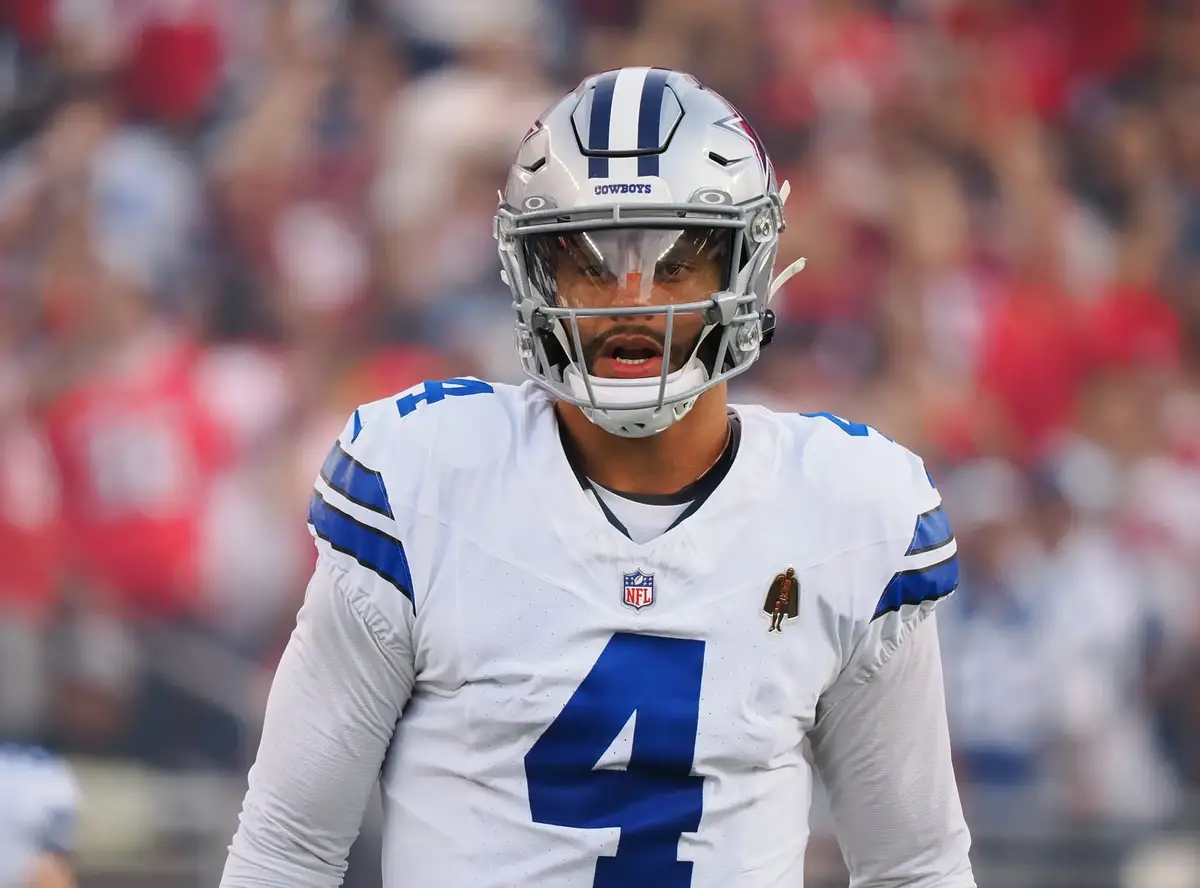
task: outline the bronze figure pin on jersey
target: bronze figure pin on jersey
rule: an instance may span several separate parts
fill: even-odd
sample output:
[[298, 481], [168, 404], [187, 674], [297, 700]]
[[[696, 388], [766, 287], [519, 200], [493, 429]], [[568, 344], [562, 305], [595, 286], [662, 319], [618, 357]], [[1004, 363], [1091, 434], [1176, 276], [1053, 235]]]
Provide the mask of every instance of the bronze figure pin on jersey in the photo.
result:
[[795, 575], [794, 568], [788, 567], [785, 573], [778, 574], [770, 585], [762, 611], [771, 617], [769, 632], [781, 632], [784, 619], [794, 619], [798, 616], [799, 582]]

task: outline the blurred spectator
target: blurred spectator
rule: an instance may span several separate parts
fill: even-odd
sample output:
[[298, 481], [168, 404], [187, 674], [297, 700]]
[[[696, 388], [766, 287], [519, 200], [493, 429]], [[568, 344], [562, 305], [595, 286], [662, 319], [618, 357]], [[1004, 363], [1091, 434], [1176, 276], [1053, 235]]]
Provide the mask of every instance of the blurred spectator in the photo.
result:
[[1056, 652], [1054, 673], [1059, 684], [1056, 705], [1063, 744], [1058, 765], [1066, 809], [1074, 818], [1112, 823], [1156, 823], [1173, 813], [1176, 800], [1153, 736], [1150, 703], [1144, 694], [1146, 675], [1166, 614], [1158, 612], [1156, 599], [1143, 587], [1143, 567], [1121, 538], [1102, 524], [1086, 520], [1054, 465], [1042, 466], [1034, 477], [1028, 518], [1034, 545], [1022, 565], [1024, 586], [1045, 609]]
[[964, 785], [964, 801], [975, 823], [1004, 823], [1018, 817], [1047, 816], [1051, 785], [1047, 762], [1058, 736], [1056, 689], [1046, 678], [1058, 668], [1050, 622], [1049, 604], [1021, 582], [1021, 559], [1030, 544], [1026, 524], [1029, 508], [1024, 482], [1013, 466], [997, 461], [984, 461], [961, 468], [942, 484], [948, 507], [955, 509], [957, 538], [963, 565], [960, 587], [939, 624], [943, 638], [948, 710], [956, 746], [956, 766]]
[[[0, 566], [0, 675], [7, 677], [0, 684], [0, 734], [27, 740], [36, 738], [49, 715], [51, 666], [46, 649], [57, 606], [58, 565], [64, 549], [60, 515], [58, 479], [43, 436], [27, 412], [27, 379], [13, 355], [0, 348], [0, 551], [10, 553]], [[6, 340], [17, 327], [13, 314], [0, 300], [0, 345], [15, 349], [15, 343]]]

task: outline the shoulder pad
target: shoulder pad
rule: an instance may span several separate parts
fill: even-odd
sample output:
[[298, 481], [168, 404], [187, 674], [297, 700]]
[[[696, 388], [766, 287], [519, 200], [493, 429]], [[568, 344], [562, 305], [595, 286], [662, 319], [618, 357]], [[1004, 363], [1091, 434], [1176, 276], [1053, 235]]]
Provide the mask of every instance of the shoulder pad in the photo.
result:
[[410, 472], [414, 461], [464, 467], [486, 462], [505, 450], [520, 410], [523, 389], [506, 385], [498, 385], [467, 377], [437, 381], [426, 381], [394, 396], [360, 406], [352, 414], [338, 441], [350, 453], [385, 467], [400, 463]]
[[[954, 554], [954, 542], [939, 494], [920, 457], [874, 429], [825, 414], [791, 416], [797, 454], [794, 461], [804, 480], [803, 489], [819, 495], [830, 509], [831, 520], [861, 545], [885, 544], [897, 576], [878, 606], [887, 608], [887, 602], [908, 602], [912, 596], [929, 590], [915, 588], [921, 578], [908, 577], [907, 571], [923, 570]], [[957, 579], [957, 562], [953, 563], [954, 583]]]
[[411, 545], [416, 514], [438, 514], [451, 474], [484, 466], [508, 453], [522, 399], [518, 388], [492, 385], [475, 379], [458, 378], [437, 382], [425, 382], [395, 396], [359, 406], [352, 414], [320, 467], [309, 509], [309, 525], [314, 536], [328, 545], [331, 555], [362, 584], [386, 596], [397, 590], [415, 606], [414, 583], [406, 546]]
[[871, 427], [826, 413], [794, 415], [786, 419], [793, 432], [798, 450], [798, 464], [808, 488], [818, 490], [831, 502], [838, 505], [875, 507], [904, 502], [912, 497], [918, 481], [926, 481], [926, 476], [920, 460], [905, 448]]

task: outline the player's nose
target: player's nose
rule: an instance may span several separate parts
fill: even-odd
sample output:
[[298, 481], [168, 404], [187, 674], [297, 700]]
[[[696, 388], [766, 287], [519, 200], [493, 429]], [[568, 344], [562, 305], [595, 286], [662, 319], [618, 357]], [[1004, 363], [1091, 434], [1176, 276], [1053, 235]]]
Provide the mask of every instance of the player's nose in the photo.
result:
[[613, 307], [636, 306], [642, 304], [646, 301], [643, 291], [642, 275], [637, 272], [631, 272], [617, 279], [613, 284], [612, 303]]
[[646, 321], [654, 318], [654, 314], [649, 314], [636, 310], [653, 304], [647, 280], [640, 273], [632, 272], [610, 283], [611, 290], [608, 296], [610, 307], [630, 309], [627, 313], [616, 316], [611, 319], [617, 323], [627, 323], [634, 320]]

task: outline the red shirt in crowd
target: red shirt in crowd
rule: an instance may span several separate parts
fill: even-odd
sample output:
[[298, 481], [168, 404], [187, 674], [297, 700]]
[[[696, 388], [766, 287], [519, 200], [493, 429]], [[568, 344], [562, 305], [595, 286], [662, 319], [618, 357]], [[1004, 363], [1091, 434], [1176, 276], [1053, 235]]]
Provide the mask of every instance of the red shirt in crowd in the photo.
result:
[[111, 366], [81, 379], [53, 404], [46, 417], [50, 440], [61, 473], [64, 517], [69, 532], [72, 567], [78, 576], [139, 611], [168, 616], [190, 611], [198, 585], [200, 533], [209, 489], [223, 448], [216, 423], [209, 417], [192, 383], [196, 353], [190, 345], [175, 340], [139, 344], [136, 354], [123, 355], [121, 367]]
[[1088, 312], [1088, 328], [1094, 360], [1103, 367], [1111, 369], [1136, 367], [1175, 367], [1181, 358], [1183, 347], [1183, 335], [1179, 315], [1154, 290], [1134, 287], [1116, 287]]
[[6, 553], [0, 560], [0, 607], [7, 611], [17, 610], [34, 617], [45, 615], [53, 608], [56, 598], [62, 539], [60, 520], [58, 479], [49, 453], [44, 441], [29, 423], [17, 419], [0, 424], [0, 553]]
[[980, 385], [984, 391], [993, 397], [1028, 450], [1025, 455], [1032, 455], [1056, 432], [1072, 422], [1078, 390], [1090, 365], [1088, 337], [1079, 306], [1065, 294], [1048, 287], [1016, 284], [990, 320], [982, 342]]

